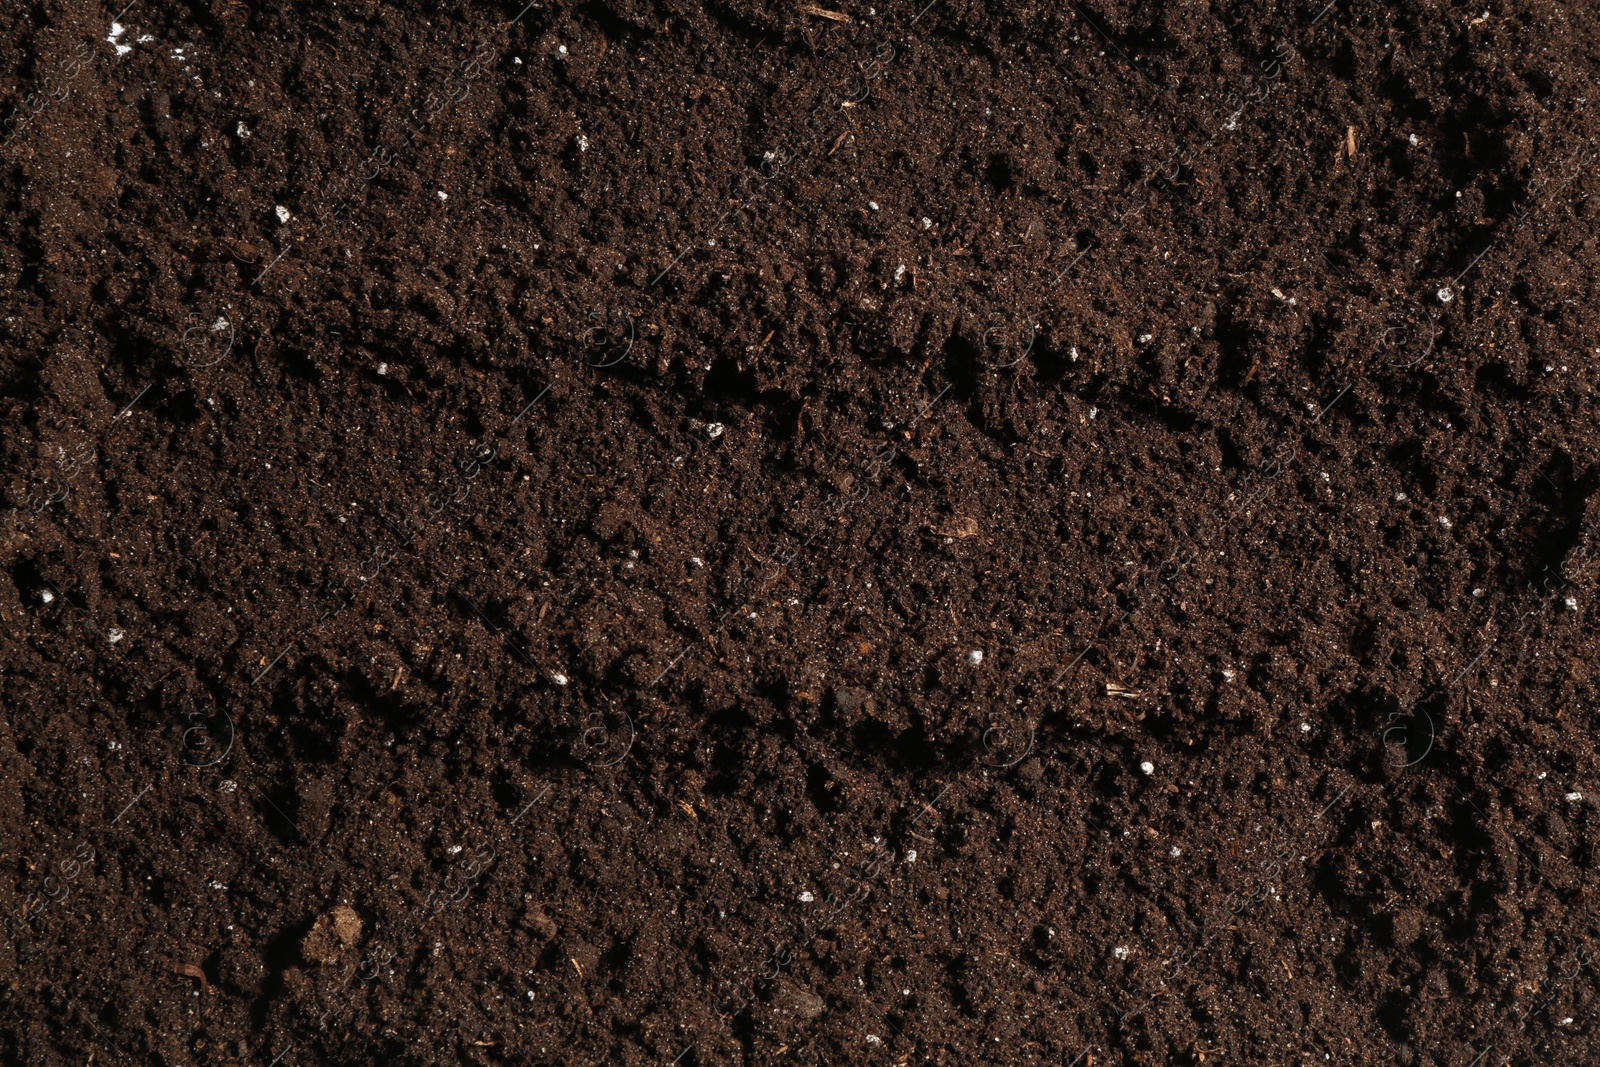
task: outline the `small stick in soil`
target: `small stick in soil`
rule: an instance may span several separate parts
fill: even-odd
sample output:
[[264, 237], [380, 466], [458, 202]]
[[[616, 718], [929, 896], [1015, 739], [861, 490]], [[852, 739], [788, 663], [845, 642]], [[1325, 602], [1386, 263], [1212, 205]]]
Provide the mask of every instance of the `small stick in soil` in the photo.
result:
[[190, 963], [174, 963], [172, 967], [172, 973], [198, 979], [201, 985], [202, 994], [209, 993], [209, 983], [202, 969], [197, 965]]
[[835, 21], [847, 23], [852, 23], [853, 19], [850, 15], [840, 12], [825, 9], [807, 4], [800, 4], [797, 9], [802, 13]]

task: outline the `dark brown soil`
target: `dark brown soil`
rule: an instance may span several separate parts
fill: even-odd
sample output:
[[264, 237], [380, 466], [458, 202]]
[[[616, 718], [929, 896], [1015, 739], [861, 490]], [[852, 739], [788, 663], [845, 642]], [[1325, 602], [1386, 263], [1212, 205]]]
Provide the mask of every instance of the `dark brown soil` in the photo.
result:
[[508, 5], [137, 3], [122, 11], [45, 0], [0, 12], [0, 494], [0, 1062], [35, 1064], [1213, 1064], [1590, 1065], [1600, 1061], [1600, 707], [1596, 161], [1600, 7], [1549, 3], [1071, 4], [943, 0], [924, 6], [598, 0]]

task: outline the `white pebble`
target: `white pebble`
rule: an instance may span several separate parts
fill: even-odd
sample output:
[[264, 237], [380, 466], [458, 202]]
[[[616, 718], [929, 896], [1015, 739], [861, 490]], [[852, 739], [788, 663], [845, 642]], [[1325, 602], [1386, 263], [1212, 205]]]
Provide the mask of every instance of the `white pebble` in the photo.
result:
[[1583, 798], [1582, 792], [1572, 791], [1565, 794], [1565, 799], [1569, 802], [1580, 802]]
[[109, 643], [114, 645], [122, 640], [126, 636], [123, 630], [113, 627], [108, 630], [107, 637]]
[[866, 1035], [866, 1040], [869, 1045], [877, 1046], [882, 1044], [882, 1040], [879, 1036], [872, 1034]]
[[568, 48], [564, 45], [560, 45], [557, 50], [557, 54], [564, 56], [568, 56]]
[[898, 265], [894, 275], [894, 280], [898, 282], [905, 274], [907, 269], [904, 264]]
[[1138, 343], [1142, 344], [1146, 344], [1153, 340], [1153, 334], [1148, 333], [1139, 336]]
[[909, 849], [905, 854], [905, 862], [910, 863], [915, 863], [917, 858], [917, 851], [914, 849]]
[[967, 661], [970, 665], [975, 666], [981, 664], [984, 658], [984, 654], [982, 650], [973, 650], [967, 654]]
[[880, 210], [880, 206], [877, 202], [873, 201], [869, 201], [868, 205], [869, 209], [875, 212]]
[[1472, 591], [1472, 596], [1476, 598], [1482, 598], [1486, 592], [1482, 587], [1475, 587]]
[[576, 138], [576, 143], [580, 152], [586, 152], [589, 142], [586, 136], [580, 133]]
[[1125, 946], [1115, 946], [1112, 951], [1113, 956], [1120, 960], [1126, 960], [1130, 958], [1131, 953]]
[[920, 220], [923, 228], [926, 229], [931, 228], [933, 221], [928, 217], [924, 216]]
[[380, 376], [387, 376], [388, 372], [388, 364], [385, 362], [380, 362], [377, 368], [377, 374]]
[[1394, 501], [1398, 503], [1405, 503], [1408, 499], [1408, 495], [1403, 492], [1397, 492], [1394, 496]]
[[799, 900], [803, 903], [809, 903], [815, 900], [814, 894], [809, 891], [804, 891], [799, 894]]
[[1140, 763], [1140, 770], [1147, 776], [1152, 775], [1155, 769], [1153, 762], [1147, 760]]
[[1578, 603], [1575, 597], [1566, 597], [1563, 604], [1570, 610], [1577, 610], [1578, 606]]
[[701, 558], [696, 556], [697, 557], [690, 557], [689, 562], [697, 568], [701, 568], [705, 566], [704, 562]]
[[292, 216], [289, 210], [281, 205], [277, 205], [274, 209], [276, 216], [281, 224], [286, 224], [291, 220]]
[[1182, 852], [1181, 848], [1178, 846], [1172, 846], [1168, 854], [1173, 858], [1177, 858], [1181, 856]]
[[1408, 141], [1411, 146], [1416, 146], [1419, 142], [1417, 137], [1414, 133], [1408, 136]]
[[1449, 286], [1439, 288], [1436, 295], [1438, 300], [1442, 303], [1447, 304], [1453, 301], [1454, 297], [1453, 291]]
[[725, 431], [725, 426], [719, 422], [714, 422], [706, 425], [706, 431], [708, 438], [714, 440], [722, 436]]
[[448, 195], [446, 191], [442, 190], [438, 190], [436, 193], [437, 197], [442, 201], [448, 200]]
[[554, 671], [551, 675], [551, 681], [558, 686], [565, 687], [569, 682], [569, 678], [563, 673]]
[[1236, 676], [1236, 672], [1230, 668], [1224, 668], [1221, 672], [1224, 681], [1229, 682], [1233, 681]]
[[236, 129], [236, 134], [241, 139], [247, 139], [252, 135], [251, 132], [243, 122], [238, 122]]
[[1312, 728], [1308, 722], [1301, 722], [1299, 725], [1300, 732], [1305, 733], [1311, 732]]
[[1447, 529], [1451, 528], [1453, 524], [1447, 516], [1439, 516], [1438, 521], [1439, 525]]

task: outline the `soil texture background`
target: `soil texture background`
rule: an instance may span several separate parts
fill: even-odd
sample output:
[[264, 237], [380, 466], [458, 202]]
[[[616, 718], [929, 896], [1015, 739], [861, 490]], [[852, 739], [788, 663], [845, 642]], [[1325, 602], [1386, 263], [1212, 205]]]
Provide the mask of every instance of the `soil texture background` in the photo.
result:
[[1597, 152], [1600, 6], [1534, 0], [1268, 3], [537, 0], [533, 3], [40, 2], [0, 12], [0, 1059], [25, 1064], [1225, 1065], [1588, 1065], [1600, 1061], [1600, 478]]

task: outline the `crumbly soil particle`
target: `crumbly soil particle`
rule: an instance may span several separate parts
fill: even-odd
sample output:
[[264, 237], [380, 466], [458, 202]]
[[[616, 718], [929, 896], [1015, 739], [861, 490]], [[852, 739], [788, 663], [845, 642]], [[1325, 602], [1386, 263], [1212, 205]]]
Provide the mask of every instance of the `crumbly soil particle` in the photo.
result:
[[1593, 1064], [1600, 1055], [1600, 698], [1595, 147], [1600, 9], [1579, 3], [1154, 4], [646, 2], [87, 5], [45, 0], [0, 11], [0, 557], [0, 1061], [51, 1064]]

